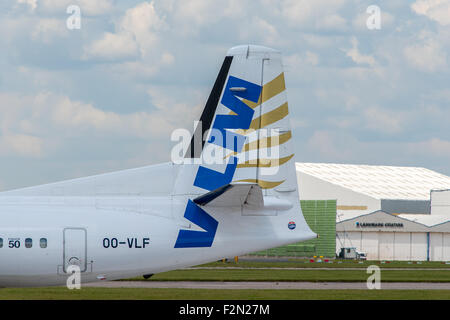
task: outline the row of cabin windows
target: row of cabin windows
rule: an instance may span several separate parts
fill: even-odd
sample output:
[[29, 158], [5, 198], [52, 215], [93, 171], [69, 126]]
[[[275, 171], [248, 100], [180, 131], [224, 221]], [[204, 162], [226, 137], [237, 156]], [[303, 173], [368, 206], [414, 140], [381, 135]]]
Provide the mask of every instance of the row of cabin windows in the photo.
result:
[[[40, 238], [40, 239], [39, 243], [41, 248], [47, 248], [47, 238]], [[27, 248], [31, 248], [32, 246], [32, 239], [30, 238], [26, 238], [25, 241], [25, 247]], [[0, 238], [0, 248], [4, 247], [3, 246], [3, 238]]]

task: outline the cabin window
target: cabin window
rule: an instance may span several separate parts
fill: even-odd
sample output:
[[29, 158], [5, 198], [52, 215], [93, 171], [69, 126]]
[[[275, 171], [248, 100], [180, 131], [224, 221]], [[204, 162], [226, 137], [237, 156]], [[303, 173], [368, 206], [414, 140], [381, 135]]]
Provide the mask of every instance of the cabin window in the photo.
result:
[[47, 239], [45, 238], [41, 238], [40, 241], [40, 247], [42, 248], [46, 248], [47, 246]]
[[0, 248], [4, 247], [3, 246], [3, 238], [0, 238]]
[[30, 238], [26, 238], [25, 241], [25, 247], [27, 248], [31, 248], [32, 246], [32, 239]]

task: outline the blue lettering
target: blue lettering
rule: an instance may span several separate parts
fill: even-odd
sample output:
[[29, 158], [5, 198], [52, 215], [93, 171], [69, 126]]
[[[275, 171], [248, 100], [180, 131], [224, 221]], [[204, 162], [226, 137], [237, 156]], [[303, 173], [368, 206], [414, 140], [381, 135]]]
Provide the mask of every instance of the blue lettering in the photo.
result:
[[[235, 115], [217, 115], [212, 128], [221, 131], [223, 139], [220, 142], [222, 147], [239, 153], [245, 142], [246, 137], [238, 134], [226, 131], [226, 129], [249, 129], [254, 114], [254, 110], [237, 98], [240, 97], [254, 102], [258, 102], [261, 92], [261, 86], [249, 82], [232, 76], [230, 76], [227, 83], [221, 102], [225, 106], [237, 114]], [[234, 87], [242, 87], [247, 89], [244, 91], [232, 92], [230, 89]], [[210, 139], [209, 143], [218, 144], [219, 141], [215, 139]]]
[[175, 246], [175, 248], [209, 247], [211, 247], [214, 239], [218, 224], [218, 222], [206, 212], [198, 206], [191, 200], [189, 200], [186, 208], [184, 217], [190, 221], [194, 223], [204, 229], [205, 231], [180, 230]]
[[228, 184], [232, 181], [237, 165], [237, 158], [231, 157], [229, 162], [224, 173], [221, 173], [211, 169], [200, 166], [197, 173], [194, 183], [194, 187], [195, 186], [211, 191]]
[[[247, 81], [229, 75], [227, 84], [224, 91], [221, 103], [232, 111], [237, 115], [216, 115], [212, 128], [212, 133], [208, 142], [239, 153], [242, 149], [247, 137], [236, 133], [225, 130], [228, 129], [249, 129], [255, 111], [238, 98], [242, 98], [254, 102], [258, 101], [261, 93], [262, 87]], [[211, 247], [218, 227], [218, 221], [201, 208], [191, 200], [188, 200], [184, 216], [188, 220], [204, 229], [204, 231], [180, 230], [175, 244], [175, 248]], [[237, 165], [237, 158], [232, 156], [228, 162], [224, 173], [200, 166], [194, 181], [194, 186], [211, 191], [228, 184], [232, 181]], [[230, 91], [234, 87], [244, 88], [247, 90]], [[221, 133], [222, 139], [217, 139], [218, 133]]]

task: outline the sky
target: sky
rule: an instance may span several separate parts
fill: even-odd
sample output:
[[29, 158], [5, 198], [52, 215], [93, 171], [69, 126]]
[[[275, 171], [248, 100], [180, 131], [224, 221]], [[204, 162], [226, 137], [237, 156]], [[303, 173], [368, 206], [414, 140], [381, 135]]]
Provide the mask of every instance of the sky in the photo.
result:
[[[0, 5], [0, 191], [170, 161], [170, 151], [176, 145], [169, 139], [173, 130], [183, 127], [193, 132], [194, 120], [198, 120], [228, 48], [242, 44], [257, 44], [279, 49], [283, 54], [296, 161], [425, 167], [450, 176], [450, 50], [450, 0], [383, 1], [327, 0], [156, 0], [150, 1], [116, 0], [5, 0]], [[79, 20], [76, 12], [71, 9], [72, 4], [80, 9]], [[374, 4], [379, 10], [379, 20], [372, 9]]]

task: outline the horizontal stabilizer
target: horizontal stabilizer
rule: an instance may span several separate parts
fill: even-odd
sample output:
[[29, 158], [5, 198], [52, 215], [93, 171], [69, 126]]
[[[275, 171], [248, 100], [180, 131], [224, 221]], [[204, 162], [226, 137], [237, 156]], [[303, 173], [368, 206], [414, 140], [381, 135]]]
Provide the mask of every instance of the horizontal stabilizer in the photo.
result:
[[262, 190], [260, 186], [256, 184], [228, 184], [198, 197], [193, 200], [193, 202], [201, 206], [222, 207], [239, 207], [245, 205], [254, 208], [262, 208], [264, 205]]

